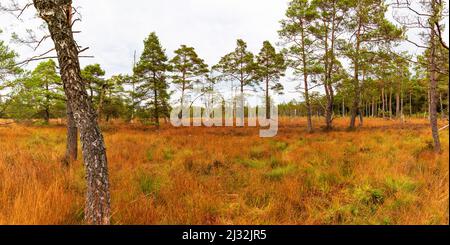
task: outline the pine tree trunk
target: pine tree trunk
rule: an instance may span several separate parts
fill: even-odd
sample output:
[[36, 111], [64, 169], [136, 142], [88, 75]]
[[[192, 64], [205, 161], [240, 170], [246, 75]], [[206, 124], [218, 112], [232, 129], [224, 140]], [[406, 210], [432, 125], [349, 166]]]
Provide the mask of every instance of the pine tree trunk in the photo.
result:
[[158, 97], [158, 92], [155, 86], [154, 91], [154, 120], [155, 126], [159, 128], [159, 114]]
[[390, 89], [389, 96], [389, 118], [392, 119], [393, 112], [392, 103], [392, 89]]
[[409, 93], [409, 97], [410, 111], [410, 117], [412, 117], [413, 113], [412, 97], [412, 92]]
[[73, 112], [76, 125], [80, 132], [80, 136], [82, 144], [82, 150], [86, 171], [87, 190], [85, 212], [85, 219], [87, 223], [94, 224], [110, 224], [110, 199], [107, 158], [104, 140], [96, 119], [96, 113], [88, 97], [81, 75], [77, 46], [74, 40], [67, 13], [71, 11], [71, 0], [62, 1], [52, 0], [33, 0], [34, 5], [38, 12], [40, 17], [46, 22], [57, 53], [60, 69], [61, 76], [63, 83], [66, 96]]
[[438, 83], [436, 75], [437, 66], [436, 65], [436, 34], [434, 28], [433, 26], [431, 33], [431, 43], [430, 66], [430, 119], [433, 141], [434, 139], [434, 148], [435, 152], [441, 152], [441, 145], [439, 137], [438, 121], [437, 102], [437, 89]]
[[[430, 119], [431, 111], [431, 88], [428, 88], [427, 98], [428, 108], [427, 115], [428, 119]], [[431, 82], [430, 83], [431, 85]]]
[[266, 83], [265, 81], [266, 89], [265, 87], [266, 97], [266, 119], [270, 119], [271, 117], [270, 112], [271, 114], [270, 105], [269, 88], [269, 78], [266, 78]]
[[358, 23], [358, 29], [356, 33], [356, 42], [354, 62], [354, 75], [353, 79], [354, 87], [354, 93], [355, 97], [353, 100], [351, 111], [350, 129], [355, 129], [356, 123], [356, 118], [359, 113], [360, 117], [360, 124], [362, 124], [362, 120], [360, 108], [360, 104], [361, 96], [359, 80], [359, 55], [361, 42], [360, 41], [360, 34], [362, 26], [361, 25], [361, 21], [359, 18]]
[[66, 103], [67, 111], [67, 134], [66, 147], [66, 151], [65, 162], [67, 165], [76, 160], [77, 160], [78, 148], [78, 132], [75, 121], [72, 109], [71, 108], [69, 103]]
[[97, 110], [97, 116], [99, 121], [103, 120], [102, 119], [102, 116], [104, 100], [105, 95], [106, 91], [105, 93], [105, 88], [103, 87], [100, 92], [99, 98], [99, 102]]
[[45, 112], [44, 119], [46, 124], [48, 125], [50, 120], [50, 106], [49, 89], [49, 85], [47, 81], [45, 83], [46, 94], [45, 97]]
[[305, 101], [307, 112], [307, 132], [310, 133], [313, 131], [312, 118], [312, 112], [309, 95], [308, 80], [307, 62], [306, 58], [305, 43], [305, 37], [303, 25], [303, 22], [301, 22], [301, 36], [302, 56], [303, 73], [304, 83]]
[[372, 100], [372, 109], [371, 116], [374, 117], [375, 117], [376, 106], [375, 97], [373, 97]]
[[382, 116], [384, 120], [385, 117], [386, 106], [385, 97], [385, 89], [383, 86], [382, 91]]

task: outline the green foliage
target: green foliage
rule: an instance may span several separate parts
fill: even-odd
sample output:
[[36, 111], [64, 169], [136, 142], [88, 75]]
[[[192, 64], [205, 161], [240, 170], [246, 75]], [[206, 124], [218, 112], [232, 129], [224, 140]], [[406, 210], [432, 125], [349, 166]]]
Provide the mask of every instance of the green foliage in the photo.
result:
[[[186, 92], [193, 89], [194, 83], [201, 83], [201, 78], [208, 73], [208, 66], [203, 59], [199, 58], [193, 47], [187, 47], [186, 45], [182, 45], [179, 49], [175, 50], [175, 56], [170, 62], [172, 74], [172, 83], [178, 86], [183, 96], [181, 97], [186, 96]], [[184, 99], [183, 97], [181, 101], [183, 105]]]
[[163, 158], [166, 160], [172, 160], [174, 157], [174, 151], [170, 148], [165, 148], [163, 151]]
[[152, 114], [155, 124], [159, 126], [159, 119], [162, 114], [168, 118], [170, 109], [168, 102], [170, 96], [168, 89], [167, 77], [166, 72], [170, 70], [167, 57], [165, 51], [162, 47], [156, 34], [153, 31], [144, 41], [144, 48], [139, 61], [134, 68], [134, 78], [138, 81], [137, 90], [137, 96], [140, 101], [145, 102], [152, 110]]
[[297, 168], [293, 165], [286, 165], [288, 166], [273, 168], [270, 172], [266, 173], [265, 177], [270, 180], [280, 180], [284, 177], [288, 175], [293, 173]]
[[[282, 93], [283, 85], [279, 83], [279, 79], [285, 75], [286, 66], [283, 54], [277, 53], [275, 49], [269, 41], [265, 41], [261, 50], [259, 54], [256, 58], [257, 62], [256, 73], [256, 79], [262, 81], [266, 90], [271, 89], [278, 93]], [[265, 92], [268, 94], [268, 91]]]
[[[7, 46], [4, 41], [0, 40], [0, 81], [3, 82], [8, 76], [20, 74], [19, 73], [23, 71], [16, 65], [16, 63], [17, 53], [16, 53]], [[5, 85], [0, 83], [0, 84], [0, 91], [3, 87]], [[1, 35], [2, 31], [0, 28], [0, 33]]]
[[61, 79], [57, 73], [56, 63], [52, 60], [48, 60], [40, 63], [38, 65], [31, 73], [26, 73], [21, 77], [12, 82], [13, 88], [17, 92], [10, 102], [6, 112], [9, 117], [19, 120], [36, 118], [41, 117], [47, 124], [51, 117], [59, 117], [65, 114], [65, 96], [62, 87]]
[[95, 94], [99, 95], [105, 82], [104, 75], [105, 75], [105, 71], [101, 68], [100, 64], [92, 64], [94, 65], [89, 65], [83, 68], [81, 72], [82, 77], [85, 83], [88, 90], [88, 93], [92, 101], [94, 98]]
[[254, 56], [251, 52], [247, 50], [247, 45], [242, 39], [238, 39], [236, 49], [232, 52], [222, 57], [218, 64], [212, 68], [220, 73], [221, 73], [221, 78], [226, 80], [233, 81], [238, 81], [240, 85], [241, 93], [246, 86], [253, 86], [255, 81], [255, 72], [256, 66]]
[[145, 195], [157, 195], [161, 187], [161, 183], [159, 179], [153, 176], [145, 174], [140, 174], [138, 181], [140, 189]]
[[375, 188], [373, 188], [369, 185], [364, 185], [362, 186], [356, 187], [353, 194], [355, 199], [362, 203], [366, 205], [378, 205], [383, 203], [385, 198], [385, 195], [383, 190]]

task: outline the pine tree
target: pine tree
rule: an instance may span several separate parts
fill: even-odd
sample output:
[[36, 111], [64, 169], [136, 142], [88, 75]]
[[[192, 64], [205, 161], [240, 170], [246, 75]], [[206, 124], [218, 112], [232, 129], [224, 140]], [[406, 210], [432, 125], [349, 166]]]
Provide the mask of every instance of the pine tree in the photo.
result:
[[344, 28], [342, 28], [348, 16], [349, 4], [348, 0], [313, 0], [310, 5], [317, 13], [316, 19], [311, 30], [313, 34], [318, 42], [320, 49], [321, 57], [319, 66], [322, 66], [321, 75], [323, 82], [326, 99], [325, 118], [327, 130], [331, 130], [333, 118], [334, 100], [335, 95], [334, 90], [337, 82], [341, 80], [339, 78], [342, 73], [336, 70], [343, 70], [337, 58], [339, 54], [336, 49], [338, 43], [342, 41], [339, 37], [345, 32]]
[[106, 73], [101, 67], [100, 64], [94, 64], [90, 65], [86, 65], [81, 72], [84, 82], [85, 82], [90, 99], [97, 107], [97, 115], [99, 119], [102, 116], [98, 113], [101, 113], [103, 94], [105, 83], [106, 83], [104, 77]]
[[251, 52], [247, 50], [247, 45], [242, 39], [238, 39], [236, 49], [232, 52], [222, 57], [218, 64], [213, 67], [213, 70], [218, 71], [221, 75], [221, 79], [228, 81], [238, 81], [240, 90], [239, 103], [239, 108], [236, 108], [237, 126], [244, 126], [244, 88], [247, 86], [253, 86], [255, 81], [255, 65], [254, 56]]
[[343, 45], [345, 55], [351, 60], [353, 67], [353, 92], [352, 94], [353, 100], [351, 108], [351, 112], [350, 129], [354, 129], [356, 124], [356, 116], [360, 116], [360, 123], [362, 126], [361, 95], [361, 79], [363, 71], [362, 67], [363, 65], [362, 58], [365, 53], [377, 47], [377, 46], [389, 44], [394, 41], [399, 41], [403, 34], [403, 31], [388, 21], [385, 16], [387, 8], [383, 0], [358, 0], [350, 2], [350, 10], [349, 15], [352, 17], [345, 23], [345, 27], [348, 32], [353, 34], [354, 38], [349, 39], [346, 45]]
[[256, 79], [260, 80], [264, 85], [266, 105], [266, 118], [270, 120], [270, 97], [269, 93], [271, 89], [272, 90], [280, 94], [281, 94], [283, 89], [283, 85], [278, 80], [285, 75], [286, 66], [283, 54], [277, 53], [275, 49], [269, 41], [265, 41], [261, 50], [259, 54], [256, 59], [257, 60]]
[[32, 98], [35, 105], [39, 107], [38, 112], [40, 114], [42, 114], [44, 120], [48, 125], [51, 114], [51, 109], [56, 102], [60, 102], [65, 100], [65, 97], [63, 93], [61, 79], [57, 73], [56, 64], [53, 60], [49, 60], [44, 62], [39, 63], [38, 66], [34, 69], [29, 78], [24, 80], [24, 87], [26, 92], [30, 94]]
[[171, 78], [173, 83], [178, 86], [181, 92], [181, 96], [180, 103], [182, 109], [185, 105], [185, 99], [187, 94], [189, 90], [192, 90], [195, 83], [200, 83], [201, 79], [200, 78], [208, 73], [208, 66], [203, 59], [199, 58], [193, 47], [187, 47], [186, 45], [182, 45], [179, 49], [175, 50], [175, 57], [170, 61], [172, 74]]
[[304, 94], [305, 104], [307, 108], [307, 132], [313, 132], [312, 117], [312, 113], [310, 99], [309, 83], [310, 71], [314, 63], [313, 53], [315, 50], [314, 37], [310, 31], [315, 19], [317, 18], [317, 12], [313, 6], [311, 6], [308, 0], [292, 0], [286, 12], [286, 19], [281, 21], [282, 28], [279, 32], [280, 37], [285, 41], [286, 48], [285, 52], [287, 53], [289, 66], [294, 69], [294, 75], [303, 75], [304, 89]]
[[126, 109], [125, 101], [123, 98], [125, 91], [123, 86], [126, 82], [126, 77], [122, 75], [115, 75], [110, 78], [105, 80], [103, 92], [103, 105], [102, 110], [107, 122], [113, 117], [114, 118], [120, 117]]
[[165, 51], [162, 47], [156, 33], [152, 32], [144, 42], [144, 49], [139, 61], [134, 68], [134, 74], [139, 83], [137, 91], [140, 101], [145, 102], [151, 107], [154, 124], [159, 128], [159, 119], [161, 115], [168, 116], [169, 114], [169, 105], [168, 101], [170, 96], [168, 89], [167, 77], [166, 73], [170, 68]]
[[[17, 54], [7, 46], [4, 42], [4, 41], [0, 40], [0, 82], [4, 81], [7, 77], [8, 76], [17, 74], [21, 72], [21, 69], [16, 66], [16, 62], [15, 59], [17, 58]], [[0, 28], [0, 33], [1, 35], [2, 31]], [[3, 85], [1, 84], [0, 84], [1, 87]]]
[[[7, 81], [13, 76], [20, 74], [23, 71], [15, 65], [16, 63], [17, 54], [6, 45], [1, 39], [0, 42], [0, 116], [2, 116], [7, 108], [8, 104], [7, 102], [10, 101], [13, 93], [10, 91], [8, 97], [4, 96], [1, 92], [6, 88], [13, 86], [14, 85]], [[0, 28], [0, 34], [3, 32]]]

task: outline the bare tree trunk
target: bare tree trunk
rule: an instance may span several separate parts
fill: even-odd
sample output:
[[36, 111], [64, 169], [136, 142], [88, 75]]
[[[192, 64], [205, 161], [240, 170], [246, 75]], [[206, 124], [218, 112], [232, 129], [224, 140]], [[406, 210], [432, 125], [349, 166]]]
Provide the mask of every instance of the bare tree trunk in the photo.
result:
[[400, 101], [400, 115], [402, 122], [403, 124], [404, 122], [404, 95], [402, 90]]
[[431, 88], [428, 88], [427, 98], [428, 108], [427, 115], [428, 119], [430, 119], [431, 111]]
[[389, 117], [391, 120], [393, 115], [392, 100], [392, 89], [391, 87], [389, 94]]
[[325, 110], [326, 128], [326, 130], [332, 130], [333, 126], [332, 127], [333, 121], [333, 114], [334, 100], [334, 96], [331, 84], [327, 84], [325, 85], [327, 93], [326, 95], [327, 101], [327, 102]]
[[375, 117], [376, 106], [375, 97], [373, 97], [372, 100], [372, 111], [371, 116], [374, 117]]
[[270, 119], [271, 117], [270, 113], [271, 113], [270, 107], [270, 103], [269, 88], [269, 78], [266, 78], [265, 84], [266, 86], [265, 90], [266, 94], [266, 119]]
[[68, 165], [72, 162], [76, 160], [77, 160], [78, 150], [78, 132], [75, 121], [72, 109], [71, 108], [69, 103], [66, 103], [67, 111], [67, 134], [66, 149], [65, 164]]
[[86, 171], [87, 191], [85, 211], [85, 221], [91, 224], [110, 224], [110, 199], [107, 158], [104, 140], [96, 119], [96, 113], [89, 99], [83, 82], [81, 76], [77, 45], [74, 40], [68, 13], [72, 11], [70, 0], [33, 0], [34, 5], [37, 10], [39, 15], [47, 24], [52, 39], [54, 43], [59, 63], [61, 76], [68, 101], [73, 112], [75, 121], [80, 134], [83, 155]]
[[382, 91], [382, 115], [383, 119], [385, 118], [385, 114], [386, 108], [385, 103], [386, 105], [385, 100], [385, 89], [383, 86]]
[[99, 95], [99, 102], [97, 110], [97, 116], [99, 121], [103, 120], [102, 119], [102, 116], [104, 100], [105, 94], [106, 92], [104, 87], [102, 87]]
[[159, 112], [158, 101], [158, 97], [157, 99], [158, 94], [156, 89], [154, 89], [154, 97], [155, 95], [154, 100], [154, 122], [156, 127], [157, 127], [161, 126], [159, 124]]
[[396, 114], [395, 116], [397, 119], [400, 118], [400, 95], [397, 91], [396, 96]]
[[[438, 121], [437, 104], [437, 90], [438, 82], [436, 76], [436, 69], [437, 71], [436, 62], [436, 34], [434, 28], [434, 26], [431, 31], [431, 43], [430, 66], [430, 119], [433, 141], [434, 139], [434, 148], [435, 152], [441, 152], [441, 145], [439, 137]], [[433, 9], [436, 8], [433, 1]]]
[[306, 58], [305, 43], [305, 37], [303, 25], [303, 22], [301, 22], [301, 32], [302, 60], [303, 70], [304, 86], [305, 98], [305, 102], [307, 109], [307, 132], [311, 133], [313, 131], [312, 118], [312, 112], [309, 95], [308, 80], [307, 62]]
[[412, 117], [413, 113], [412, 97], [412, 92], [410, 92], [409, 95], [409, 99], [410, 113], [410, 117]]

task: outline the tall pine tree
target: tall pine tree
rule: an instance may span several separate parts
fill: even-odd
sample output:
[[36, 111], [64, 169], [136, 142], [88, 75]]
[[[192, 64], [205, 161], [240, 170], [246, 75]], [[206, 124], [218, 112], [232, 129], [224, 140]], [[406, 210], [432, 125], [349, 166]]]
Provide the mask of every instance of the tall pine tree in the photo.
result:
[[256, 59], [257, 61], [256, 78], [261, 81], [264, 85], [266, 106], [266, 118], [270, 120], [270, 89], [280, 94], [282, 93], [283, 87], [279, 80], [285, 75], [286, 66], [284, 57], [282, 53], [277, 53], [275, 49], [269, 41], [265, 41], [261, 50], [259, 54]]
[[192, 90], [195, 83], [199, 83], [202, 76], [205, 76], [208, 72], [208, 65], [198, 56], [193, 47], [188, 47], [185, 45], [181, 45], [181, 47], [175, 51], [175, 57], [170, 61], [172, 73], [172, 82], [178, 87], [181, 92], [181, 97], [180, 102], [181, 108], [185, 108], [185, 101], [188, 91]]
[[160, 126], [159, 119], [162, 115], [166, 117], [169, 115], [169, 106], [168, 102], [169, 98], [168, 86], [166, 73], [169, 69], [168, 59], [163, 48], [162, 47], [156, 33], [152, 32], [144, 41], [144, 48], [139, 61], [134, 68], [134, 73], [135, 77], [138, 81], [137, 93], [139, 98], [142, 103], [146, 103], [150, 107], [152, 116], [154, 120], [154, 124], [158, 127]]

